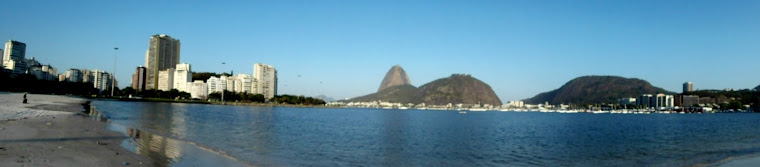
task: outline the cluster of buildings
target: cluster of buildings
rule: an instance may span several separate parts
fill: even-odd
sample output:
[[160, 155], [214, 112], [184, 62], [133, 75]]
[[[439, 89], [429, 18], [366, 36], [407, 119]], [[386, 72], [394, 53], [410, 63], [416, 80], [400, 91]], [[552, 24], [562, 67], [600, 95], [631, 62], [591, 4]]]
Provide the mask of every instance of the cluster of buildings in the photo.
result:
[[44, 80], [54, 80], [58, 79], [57, 72], [55, 68], [49, 65], [44, 65], [40, 63], [32, 57], [31, 59], [26, 59], [26, 44], [18, 41], [10, 40], [5, 43], [4, 49], [0, 49], [0, 52], [2, 52], [2, 60], [0, 63], [0, 65], [4, 71], [11, 73], [11, 76], [17, 76], [23, 74], [31, 74], [37, 77], [37, 79]]
[[629, 106], [634, 105], [643, 107], [645, 109], [662, 110], [672, 108], [675, 106], [675, 99], [673, 95], [668, 95], [660, 93], [661, 94], [643, 94], [637, 98], [627, 98], [619, 99], [619, 105]]
[[39, 80], [43, 80], [75, 82], [93, 83], [93, 87], [101, 91], [109, 89], [116, 84], [110, 73], [100, 70], [72, 69], [68, 70], [61, 74], [59, 74], [54, 66], [42, 64], [33, 58], [26, 59], [26, 45], [25, 43], [13, 40], [10, 40], [5, 43], [4, 49], [0, 49], [2, 53], [2, 61], [0, 64], [3, 70], [9, 72], [12, 78], [23, 74], [29, 74], [34, 76]]
[[111, 74], [105, 71], [99, 70], [75, 69], [72, 68], [59, 75], [58, 80], [62, 82], [64, 81], [69, 82], [73, 82], [92, 83], [93, 87], [101, 91], [109, 90], [113, 87], [118, 86], [118, 82], [115, 80]]
[[146, 52], [145, 59], [145, 66], [141, 66], [136, 68], [135, 72], [132, 76], [131, 85], [136, 91], [153, 90], [169, 91], [175, 89], [182, 92], [186, 92], [190, 93], [192, 98], [197, 99], [206, 99], [210, 93], [225, 91], [250, 93], [254, 94], [263, 94], [267, 100], [277, 95], [277, 72], [274, 66], [263, 64], [254, 64], [253, 69], [253, 75], [245, 74], [240, 74], [233, 76], [229, 76], [211, 77], [205, 81], [201, 80], [192, 81], [192, 73], [191, 65], [186, 63], [180, 63], [180, 41], [165, 34], [151, 36], [149, 48]]
[[700, 102], [700, 97], [696, 95], [685, 95], [688, 93], [694, 91], [694, 84], [691, 82], [685, 82], [683, 85], [683, 93], [675, 95], [657, 94], [644, 94], [636, 98], [625, 98], [619, 99], [619, 105], [635, 105], [645, 109], [660, 111], [665, 110], [672, 110], [682, 108], [688, 108], [692, 107], [699, 106]]

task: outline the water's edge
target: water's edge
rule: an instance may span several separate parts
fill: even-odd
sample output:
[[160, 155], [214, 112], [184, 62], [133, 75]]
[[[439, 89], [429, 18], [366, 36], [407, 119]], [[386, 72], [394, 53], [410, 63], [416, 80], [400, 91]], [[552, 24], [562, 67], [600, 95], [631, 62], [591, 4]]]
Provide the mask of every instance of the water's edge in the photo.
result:
[[[127, 150], [139, 155], [148, 157], [155, 161], [155, 166], [180, 166], [206, 164], [210, 165], [237, 166], [253, 166], [246, 162], [232, 156], [221, 150], [212, 148], [199, 143], [158, 135], [147, 130], [143, 130], [129, 127], [115, 123], [110, 121], [108, 116], [104, 112], [98, 111], [97, 107], [92, 102], [85, 105], [87, 114], [94, 120], [106, 123], [106, 129], [117, 132], [129, 137], [122, 142], [121, 146]], [[156, 146], [155, 140], [160, 140], [159, 144], [164, 144], [164, 146]], [[165, 146], [167, 143], [174, 146]], [[159, 148], [164, 150], [155, 150]]]

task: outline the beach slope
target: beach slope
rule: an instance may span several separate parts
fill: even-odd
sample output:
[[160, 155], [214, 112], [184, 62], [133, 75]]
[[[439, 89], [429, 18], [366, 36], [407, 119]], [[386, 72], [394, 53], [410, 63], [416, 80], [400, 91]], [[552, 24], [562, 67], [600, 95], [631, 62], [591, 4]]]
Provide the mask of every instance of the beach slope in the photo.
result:
[[12, 93], [0, 92], [0, 163], [9, 166], [121, 166], [130, 165], [147, 166], [153, 164], [149, 158], [138, 155], [125, 149], [120, 146], [123, 140], [129, 138], [123, 134], [105, 129], [105, 122], [96, 121], [82, 113], [86, 99], [64, 96], [27, 94], [28, 104], [22, 104], [24, 93]]

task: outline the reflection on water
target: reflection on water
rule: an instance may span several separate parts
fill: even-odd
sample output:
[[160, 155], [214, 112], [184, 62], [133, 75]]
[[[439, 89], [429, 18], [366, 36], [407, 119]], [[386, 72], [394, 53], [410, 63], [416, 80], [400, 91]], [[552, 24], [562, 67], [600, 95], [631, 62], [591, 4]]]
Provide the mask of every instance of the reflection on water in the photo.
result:
[[[108, 122], [108, 129], [121, 132], [131, 137], [121, 145], [138, 154], [151, 158], [154, 162], [153, 166], [247, 166], [245, 163], [238, 160], [221, 151], [212, 149], [202, 145], [188, 141], [185, 141], [163, 135], [159, 135], [146, 131], [135, 128], [129, 124], [125, 125], [114, 123], [129, 119], [117, 116], [111, 117], [92, 106], [87, 114], [94, 120]], [[136, 127], [147, 128], [164, 132], [169, 132], [175, 137], [183, 137], [187, 133], [185, 115], [181, 112], [169, 112], [173, 110], [181, 110], [181, 106], [177, 108], [168, 108], [152, 105], [145, 108], [148, 112], [137, 112], [129, 114], [141, 115], [148, 119], [143, 119], [135, 120], [140, 124]]]
[[178, 141], [138, 130], [131, 128], [127, 128], [127, 133], [136, 144], [137, 145], [136, 150], [137, 154], [147, 156], [154, 160], [154, 166], [169, 166], [179, 158], [181, 157], [181, 148]]
[[108, 120], [104, 113], [97, 111], [95, 106], [90, 106], [90, 108], [89, 110], [85, 110], [91, 119], [94, 120], [102, 122], [107, 122]]

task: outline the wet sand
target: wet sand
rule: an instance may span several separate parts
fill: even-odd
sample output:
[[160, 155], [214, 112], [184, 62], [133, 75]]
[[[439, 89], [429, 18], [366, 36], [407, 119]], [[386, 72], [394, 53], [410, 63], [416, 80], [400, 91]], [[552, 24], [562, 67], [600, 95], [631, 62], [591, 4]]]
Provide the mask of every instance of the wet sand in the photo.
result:
[[105, 123], [93, 120], [83, 113], [84, 109], [82, 105], [87, 100], [78, 98], [64, 96], [27, 94], [29, 104], [22, 104], [23, 93], [14, 93], [0, 92], [0, 162], [1, 166], [146, 166], [153, 163], [149, 158], [138, 155], [125, 149], [120, 146], [123, 140], [129, 138], [123, 134], [106, 129]]
[[746, 157], [742, 158], [739, 158], [731, 160], [730, 160], [727, 162], [720, 164], [721, 167], [755, 167], [760, 166], [760, 157]]

